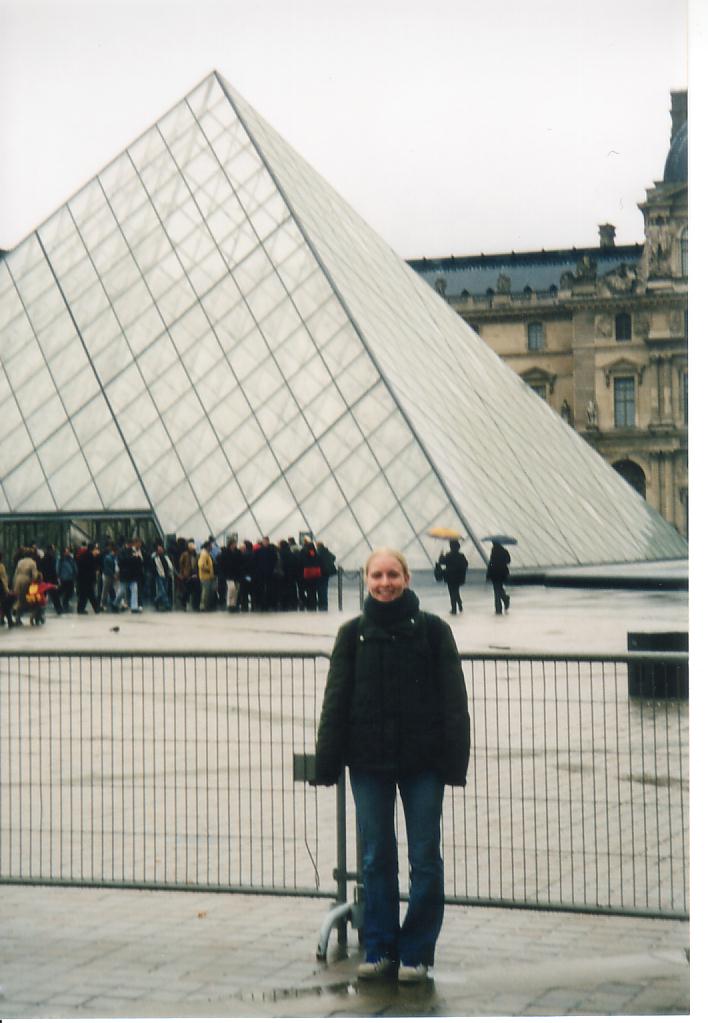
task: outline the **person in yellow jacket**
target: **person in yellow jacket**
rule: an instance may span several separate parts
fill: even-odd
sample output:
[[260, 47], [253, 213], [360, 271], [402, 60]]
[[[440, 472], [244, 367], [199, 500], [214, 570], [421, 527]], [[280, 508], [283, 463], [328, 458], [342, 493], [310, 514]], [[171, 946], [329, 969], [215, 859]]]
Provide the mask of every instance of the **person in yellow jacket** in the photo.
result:
[[216, 577], [214, 561], [211, 555], [209, 542], [207, 541], [202, 545], [198, 560], [198, 575], [201, 588], [200, 611], [208, 611], [212, 610], [214, 600], [216, 581]]

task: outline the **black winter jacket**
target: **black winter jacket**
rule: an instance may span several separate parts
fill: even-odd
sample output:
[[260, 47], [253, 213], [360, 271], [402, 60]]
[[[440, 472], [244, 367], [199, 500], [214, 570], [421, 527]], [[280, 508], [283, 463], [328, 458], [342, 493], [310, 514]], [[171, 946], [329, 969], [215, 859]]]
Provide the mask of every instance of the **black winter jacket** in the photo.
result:
[[227, 547], [221, 551], [220, 560], [220, 566], [224, 578], [231, 581], [237, 581], [241, 580], [243, 576], [244, 560], [244, 554], [236, 547]]
[[123, 583], [136, 582], [142, 582], [143, 578], [143, 558], [131, 547], [127, 545], [122, 547], [118, 554], [118, 559], [120, 579]]
[[466, 557], [459, 551], [450, 551], [440, 557], [439, 562], [444, 566], [445, 572], [445, 581], [453, 585], [461, 585], [465, 583], [468, 564]]
[[344, 765], [399, 779], [432, 768], [447, 785], [465, 785], [470, 749], [470, 725], [466, 691], [458, 652], [449, 626], [437, 616], [420, 611], [417, 596], [407, 589], [402, 596], [402, 617], [388, 624], [375, 620], [382, 605], [368, 597], [363, 615], [341, 626], [335, 641], [319, 724], [316, 753], [316, 784], [335, 784]]
[[500, 545], [494, 542], [492, 549], [487, 569], [486, 575], [487, 581], [498, 582], [504, 582], [509, 576], [509, 566], [511, 559], [507, 549]]

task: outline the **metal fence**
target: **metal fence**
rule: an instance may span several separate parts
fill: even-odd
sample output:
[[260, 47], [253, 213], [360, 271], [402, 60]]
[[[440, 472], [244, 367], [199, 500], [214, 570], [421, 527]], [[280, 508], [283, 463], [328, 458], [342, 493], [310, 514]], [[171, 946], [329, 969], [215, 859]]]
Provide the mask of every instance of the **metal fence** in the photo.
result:
[[[314, 788], [294, 779], [293, 762], [312, 752], [328, 663], [325, 653], [65, 653], [53, 655], [0, 651], [0, 882], [101, 885], [275, 893], [341, 899], [347, 863], [357, 863], [351, 797], [336, 799], [333, 789]], [[630, 696], [631, 671], [654, 672], [657, 655], [627, 654], [621, 657], [463, 656], [472, 723], [472, 754], [467, 788], [448, 790], [442, 826], [448, 902], [687, 917], [688, 901], [688, 702], [663, 691], [660, 699]], [[686, 655], [661, 654], [663, 669], [685, 671]]]
[[[472, 725], [472, 754], [468, 790], [451, 790], [445, 824], [447, 888], [450, 899], [538, 907], [686, 915], [688, 908], [688, 702], [669, 694], [681, 688], [686, 656], [633, 658], [572, 657], [561, 660], [540, 656], [465, 659]], [[641, 671], [645, 692], [662, 692], [662, 699], [630, 697], [635, 672]], [[666, 696], [666, 669], [677, 675]]]

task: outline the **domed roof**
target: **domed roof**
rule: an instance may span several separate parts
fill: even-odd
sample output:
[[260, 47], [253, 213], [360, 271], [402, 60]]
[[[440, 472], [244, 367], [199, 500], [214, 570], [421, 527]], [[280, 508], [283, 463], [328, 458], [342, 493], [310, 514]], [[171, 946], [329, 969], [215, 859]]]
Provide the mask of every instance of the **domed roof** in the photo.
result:
[[687, 182], [688, 174], [688, 125], [686, 120], [675, 135], [672, 141], [668, 155], [665, 163], [663, 179], [664, 183], [680, 183]]

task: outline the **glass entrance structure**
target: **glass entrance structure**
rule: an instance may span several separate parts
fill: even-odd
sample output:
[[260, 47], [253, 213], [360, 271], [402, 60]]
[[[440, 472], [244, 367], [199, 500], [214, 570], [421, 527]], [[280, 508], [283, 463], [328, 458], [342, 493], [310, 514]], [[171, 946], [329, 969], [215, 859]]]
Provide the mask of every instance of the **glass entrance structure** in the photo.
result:
[[549, 409], [291, 147], [215, 71], [0, 261], [0, 518], [147, 519], [159, 532], [199, 538], [236, 533], [242, 538], [311, 534], [326, 540], [346, 568], [360, 565], [370, 547], [386, 543], [402, 549], [415, 567], [432, 564], [440, 547], [426, 532], [442, 524], [466, 535], [468, 559], [482, 565], [488, 548], [480, 538], [503, 531], [519, 538], [514, 563], [522, 567], [623, 562], [686, 557], [686, 543], [573, 430]]

